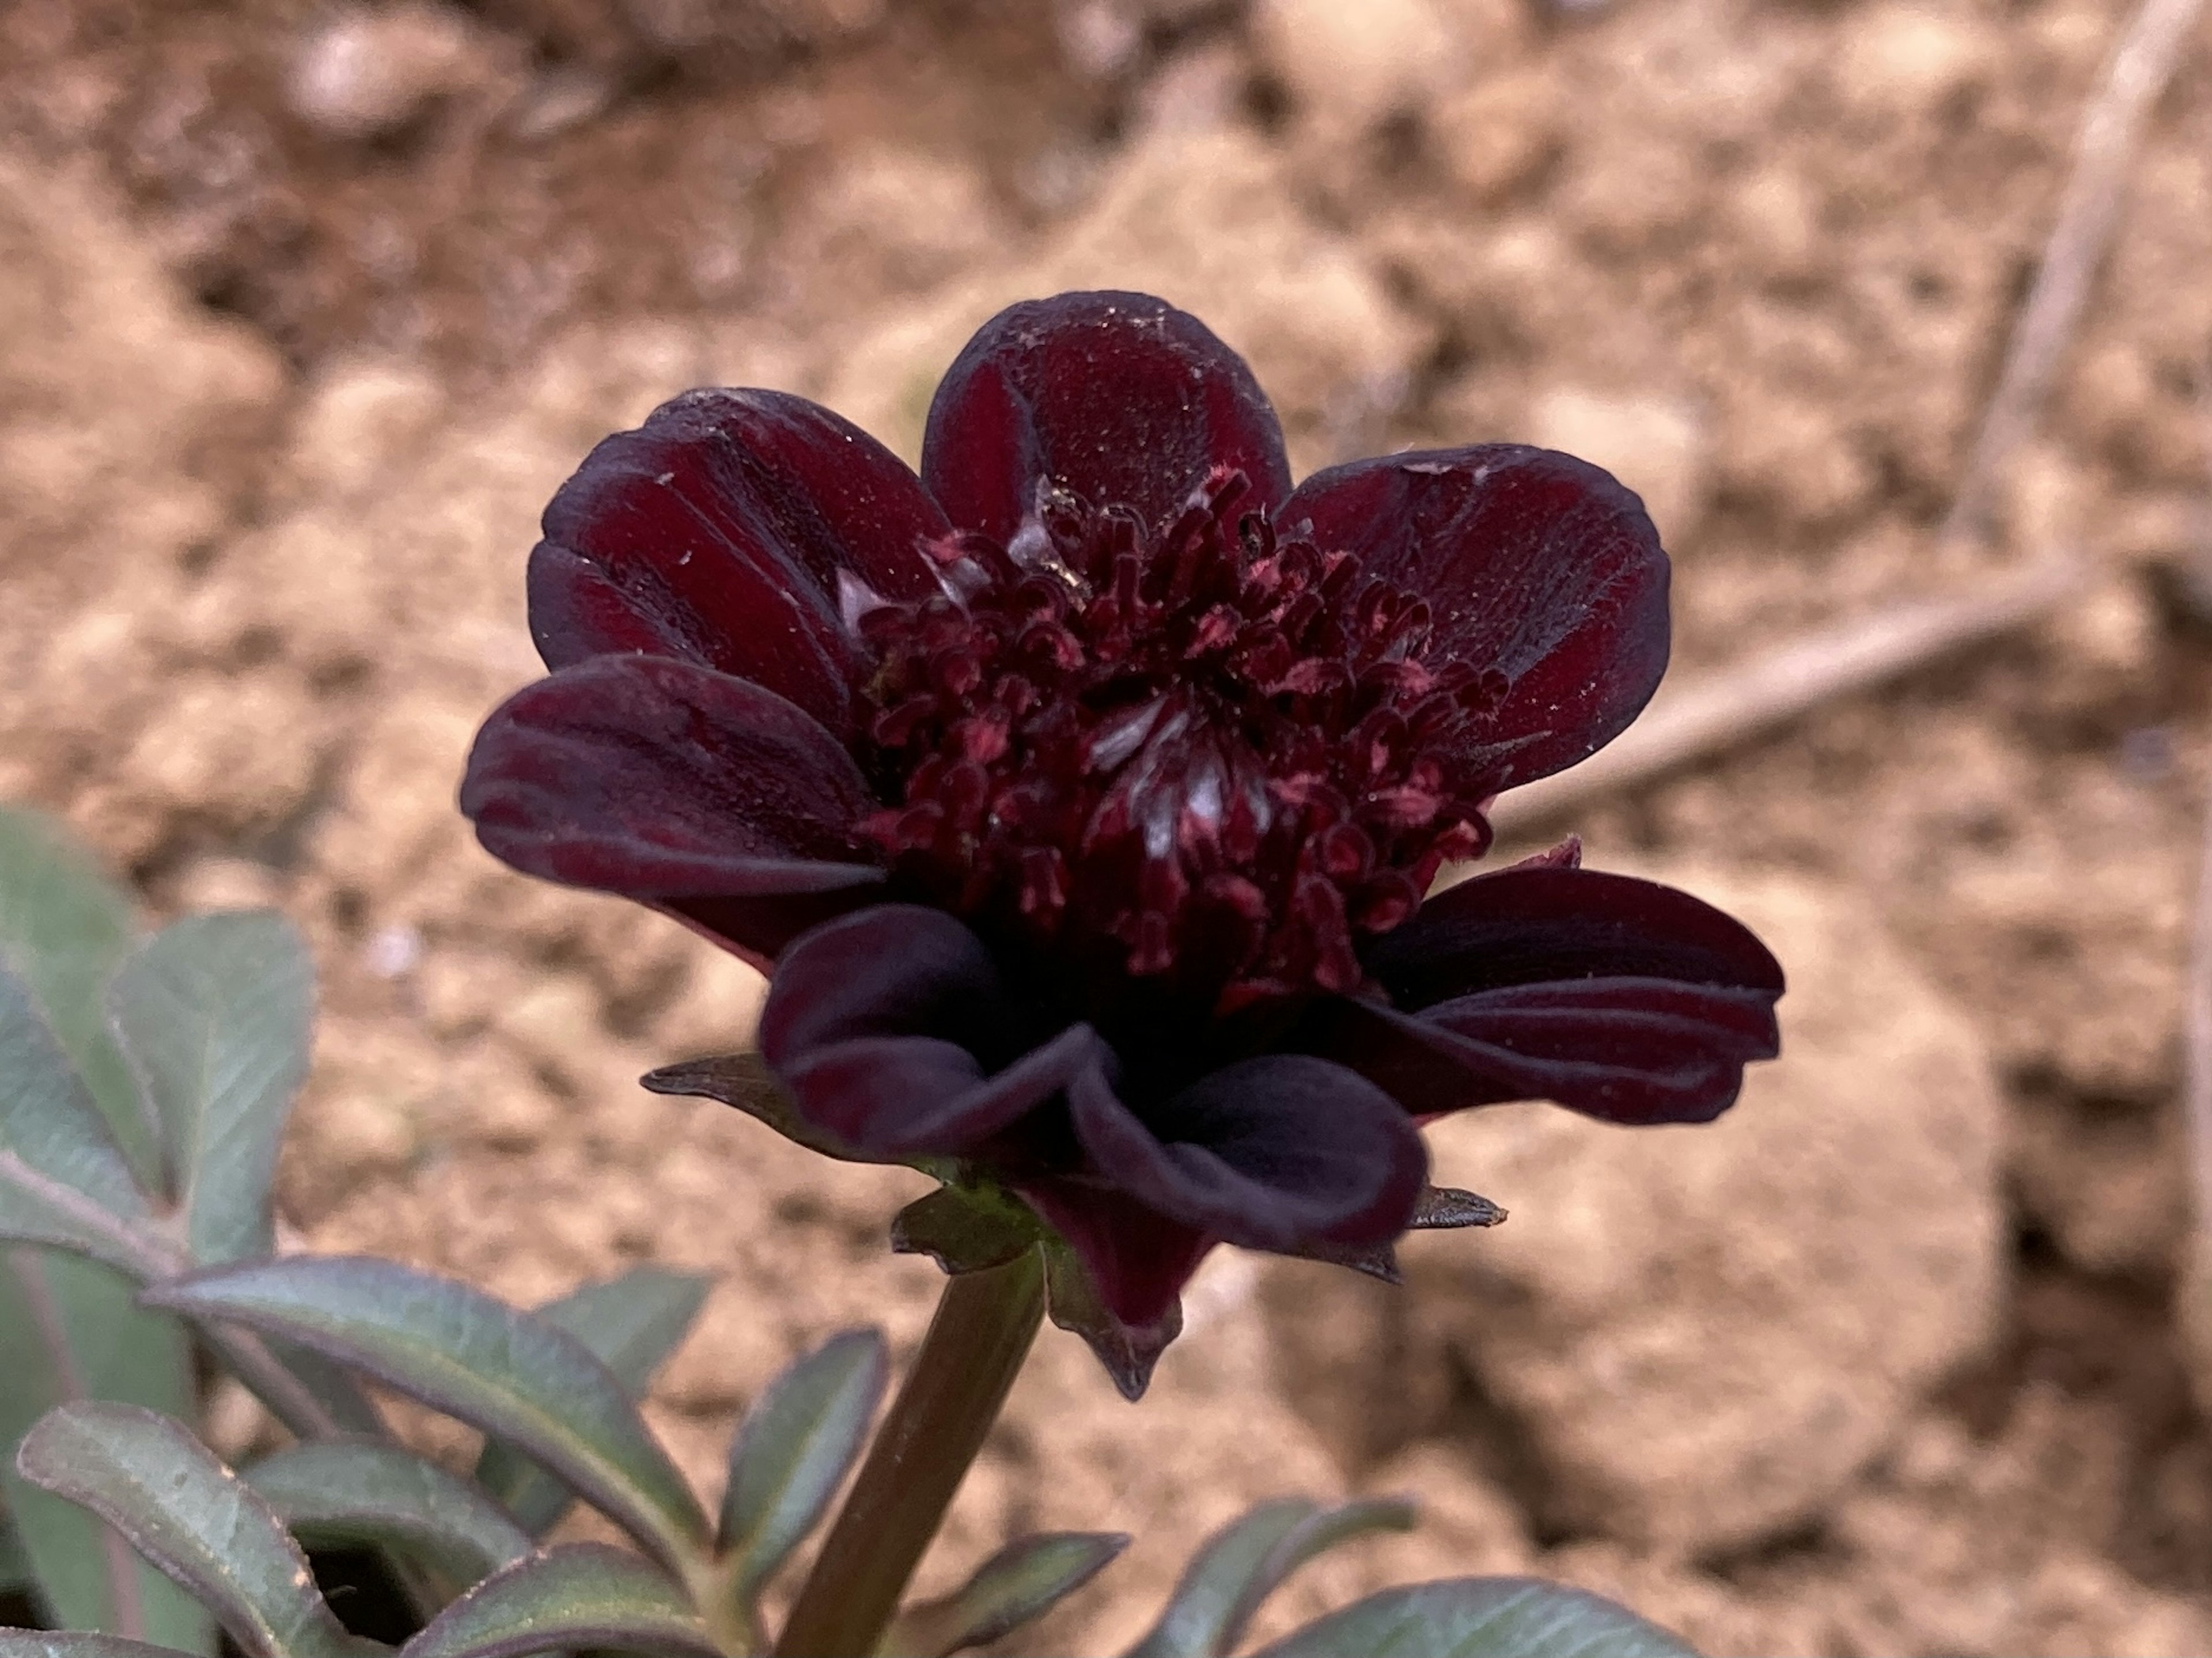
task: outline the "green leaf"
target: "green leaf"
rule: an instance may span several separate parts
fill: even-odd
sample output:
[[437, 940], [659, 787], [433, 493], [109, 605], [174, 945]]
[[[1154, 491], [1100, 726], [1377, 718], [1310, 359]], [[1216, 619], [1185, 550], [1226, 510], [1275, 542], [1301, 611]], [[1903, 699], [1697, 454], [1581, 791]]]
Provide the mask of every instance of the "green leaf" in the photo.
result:
[[732, 1573], [732, 1592], [740, 1605], [750, 1607], [764, 1584], [818, 1521], [861, 1448], [887, 1382], [888, 1356], [879, 1332], [866, 1329], [843, 1332], [777, 1376], [744, 1419], [732, 1444], [718, 1531], [719, 1546]]
[[16, 1470], [13, 1451], [20, 1436], [53, 1406], [84, 1399], [125, 1400], [181, 1417], [191, 1413], [193, 1400], [190, 1347], [175, 1321], [138, 1309], [134, 1283], [94, 1261], [18, 1247], [0, 1252], [0, 1486], [33, 1570], [44, 1612], [50, 1620], [67, 1627], [143, 1638], [197, 1653], [213, 1653], [216, 1630], [204, 1608], [131, 1550], [124, 1541], [85, 1509], [29, 1485]]
[[26, 1479], [94, 1511], [150, 1561], [197, 1595], [251, 1658], [349, 1658], [352, 1643], [318, 1592], [306, 1558], [264, 1503], [176, 1421], [136, 1406], [89, 1400], [59, 1406], [23, 1437], [17, 1464]]
[[1667, 1631], [1609, 1600], [1581, 1590], [1522, 1577], [1460, 1579], [1387, 1589], [1308, 1625], [1252, 1655], [1252, 1658], [1697, 1658], [1693, 1649]]
[[367, 1372], [410, 1396], [525, 1448], [672, 1566], [684, 1567], [706, 1546], [708, 1527], [697, 1502], [612, 1373], [574, 1336], [469, 1286], [373, 1258], [298, 1256], [204, 1272], [147, 1292], [145, 1301], [201, 1319], [234, 1321], [301, 1344]]
[[45, 1631], [0, 1629], [0, 1658], [179, 1658], [178, 1649], [111, 1636], [75, 1631]]
[[718, 1649], [679, 1587], [637, 1557], [600, 1546], [580, 1543], [536, 1554], [486, 1580], [445, 1610], [401, 1649], [401, 1658], [517, 1658], [556, 1649], [623, 1651], [673, 1655], [675, 1658], [720, 1658]]
[[191, 917], [170, 926], [141, 947], [118, 970], [106, 994], [115, 1038], [160, 1121], [191, 1253], [203, 1265], [273, 1252], [270, 1191], [283, 1125], [307, 1073], [314, 1010], [314, 967], [305, 941], [281, 914], [264, 911]]
[[27, 982], [15, 973], [0, 966], [0, 1147], [11, 1151], [32, 1171], [76, 1190], [125, 1220], [143, 1219], [149, 1214], [148, 1204], [90, 1094], [40, 1008]]
[[[632, 1397], [641, 1397], [659, 1369], [687, 1333], [712, 1285], [710, 1278], [647, 1266], [635, 1267], [607, 1282], [586, 1284], [537, 1309], [537, 1316], [574, 1335], [610, 1370]], [[510, 1444], [495, 1439], [483, 1447], [474, 1476], [532, 1535], [541, 1535], [559, 1521], [572, 1500], [568, 1487]]]
[[37, 812], [0, 805], [0, 963], [21, 975], [82, 1078], [137, 1178], [149, 1191], [159, 1187], [161, 1165], [157, 1130], [105, 1024], [101, 991], [130, 945], [133, 932], [133, 902], [59, 824]]
[[413, 1452], [384, 1442], [321, 1441], [288, 1447], [244, 1472], [245, 1479], [302, 1542], [310, 1546], [346, 1544], [384, 1546], [408, 1554], [459, 1584], [471, 1584], [532, 1552], [535, 1543], [507, 1514], [477, 1488]]
[[1039, 1615], [1082, 1586], [1119, 1556], [1131, 1540], [1125, 1533], [1046, 1533], [1015, 1540], [984, 1563], [962, 1588], [946, 1597], [902, 1609], [878, 1649], [878, 1658], [937, 1658], [994, 1642]]
[[77, 1189], [38, 1172], [13, 1151], [0, 1148], [0, 1243], [33, 1244], [69, 1250], [140, 1279], [159, 1275], [171, 1266], [171, 1253], [162, 1242], [137, 1229]]
[[1284, 1498], [1261, 1505], [1213, 1535], [1188, 1568], [1154, 1629], [1127, 1654], [1126, 1658], [1216, 1658], [1232, 1650], [1261, 1600], [1299, 1565], [1340, 1543], [1375, 1530], [1407, 1530], [1415, 1520], [1411, 1505], [1395, 1500], [1360, 1501], [1324, 1511], [1304, 1498]]

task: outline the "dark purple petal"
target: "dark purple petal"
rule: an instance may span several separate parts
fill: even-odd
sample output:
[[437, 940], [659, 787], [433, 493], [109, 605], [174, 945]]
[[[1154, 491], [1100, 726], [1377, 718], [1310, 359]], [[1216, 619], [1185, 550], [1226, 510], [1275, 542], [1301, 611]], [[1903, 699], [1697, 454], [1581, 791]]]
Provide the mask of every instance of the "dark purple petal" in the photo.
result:
[[798, 708], [760, 687], [684, 662], [649, 657], [604, 657], [564, 670], [517, 693], [487, 720], [471, 754], [459, 803], [489, 852], [523, 872], [576, 886], [617, 892], [676, 910], [698, 901], [742, 915], [744, 900], [804, 901], [802, 910], [882, 878], [850, 829], [873, 803], [853, 761], [830, 734]]
[[1366, 965], [1399, 1008], [1411, 1010], [1496, 987], [1592, 978], [1648, 978], [1763, 993], [1770, 1002], [1784, 989], [1780, 965], [1752, 932], [1728, 914], [1680, 890], [1628, 877], [1577, 868], [1528, 864], [1460, 883], [1425, 902], [1410, 922], [1374, 940], [1364, 953]]
[[957, 919], [942, 911], [911, 904], [878, 903], [825, 924], [796, 940], [779, 960], [761, 1019], [759, 1041], [764, 1056], [779, 1069], [830, 1045], [864, 1038], [927, 1036], [957, 1043], [986, 1060], [1018, 1041], [1007, 1026], [1012, 1017], [998, 970], [983, 943]]
[[1746, 1064], [1773, 1057], [1779, 1049], [1771, 992], [1680, 984], [1650, 979], [1614, 978], [1493, 990], [1440, 1004], [1417, 1014], [1345, 1001], [1324, 1011], [1307, 1030], [1308, 1043], [1374, 1081], [1419, 1117], [1509, 1101], [1545, 1099], [1602, 1120], [1636, 1126], [1710, 1121], [1736, 1100]]
[[803, 1117], [849, 1146], [884, 1158], [958, 1155], [974, 1151], [1067, 1089], [1080, 1075], [1101, 1072], [1109, 1052], [1089, 1025], [1076, 1024], [988, 1077], [971, 1051], [957, 1043], [931, 1036], [866, 1037], [838, 1042], [776, 1067]]
[[1079, 1260], [1097, 1300], [1117, 1329], [1096, 1333], [1075, 1309], [1064, 1308], [1055, 1296], [1054, 1321], [1086, 1335], [1129, 1397], [1140, 1394], [1153, 1360], [1180, 1328], [1180, 1292], [1216, 1240], [1202, 1231], [1169, 1220], [1122, 1193], [1075, 1180], [1048, 1177], [1016, 1181], [1017, 1191], [1064, 1240]]
[[890, 599], [915, 599], [934, 589], [933, 567], [921, 545], [948, 532], [945, 518], [902, 462], [847, 421], [802, 398], [769, 391], [709, 389], [688, 392], [658, 409], [641, 428], [604, 440], [552, 500], [528, 575], [532, 628], [543, 657], [556, 670], [600, 653], [640, 651], [682, 658], [764, 684], [842, 735], [848, 734], [849, 688], [862, 671], [857, 645], [842, 618], [864, 590]]
[[1425, 596], [1435, 616], [1429, 665], [1451, 661], [1504, 673], [1509, 685], [1502, 702], [1460, 738], [1461, 788], [1472, 795], [1498, 792], [1575, 764], [1618, 734], [1646, 704], [1668, 659], [1668, 561], [1638, 498], [1601, 470], [1563, 454], [1516, 445], [1491, 445], [1376, 458], [1328, 469], [1307, 479], [1283, 507], [1279, 519], [1291, 533], [1309, 519], [1317, 544], [1359, 555], [1364, 574], [1399, 583]]
[[1049, 477], [1096, 505], [1127, 504], [1152, 526], [1176, 516], [1216, 466], [1243, 471], [1252, 486], [1249, 506], [1272, 512], [1291, 491], [1278, 419], [1246, 364], [1198, 319], [1146, 295], [1092, 291], [1016, 304], [988, 321], [969, 343], [939, 385], [928, 417], [921, 470], [926, 484], [956, 525], [1009, 542], [1034, 503], [1036, 482]]
[[1274, 1251], [1291, 1250], [1312, 1240], [1352, 1246], [1384, 1242], [1405, 1230], [1426, 1178], [1426, 1152], [1413, 1124], [1390, 1096], [1344, 1066], [1301, 1054], [1269, 1054], [1245, 1060], [1205, 1076], [1139, 1119], [1096, 1072], [1076, 1076], [1068, 1091], [1073, 1125], [1094, 1172], [1150, 1209], [1227, 1242]]

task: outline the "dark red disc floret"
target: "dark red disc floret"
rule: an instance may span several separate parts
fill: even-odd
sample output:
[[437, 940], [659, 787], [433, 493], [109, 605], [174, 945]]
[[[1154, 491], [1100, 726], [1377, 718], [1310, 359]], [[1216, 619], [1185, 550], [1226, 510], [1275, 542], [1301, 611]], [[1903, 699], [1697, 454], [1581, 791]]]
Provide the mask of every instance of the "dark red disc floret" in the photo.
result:
[[846, 595], [852, 621], [877, 653], [867, 753], [885, 808], [862, 827], [891, 857], [896, 878], [991, 931], [1010, 930], [1028, 947], [1093, 958], [1106, 947], [1135, 978], [1173, 975], [1181, 990], [1210, 992], [1216, 1013], [1312, 990], [1349, 994], [1366, 987], [1354, 939], [1387, 932], [1411, 916], [1442, 863], [1479, 854], [1490, 838], [1481, 805], [1457, 786], [1449, 738], [1498, 702], [1506, 683], [1497, 670], [1425, 659], [1431, 618], [1426, 601], [1244, 505], [1246, 477], [1218, 469], [1162, 532], [1126, 507], [1094, 504], [1048, 482], [1009, 544], [958, 534], [933, 546], [942, 592], [918, 603], [888, 604], [860, 591]]

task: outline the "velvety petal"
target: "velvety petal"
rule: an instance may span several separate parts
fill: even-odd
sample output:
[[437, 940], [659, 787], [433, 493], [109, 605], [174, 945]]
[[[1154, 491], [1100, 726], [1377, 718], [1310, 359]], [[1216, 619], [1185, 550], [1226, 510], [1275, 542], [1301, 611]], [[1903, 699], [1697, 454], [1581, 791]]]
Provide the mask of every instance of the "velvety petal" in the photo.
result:
[[1411, 921], [1375, 939], [1363, 953], [1365, 964], [1399, 1008], [1414, 1010], [1486, 989], [1594, 977], [1653, 979], [1741, 989], [1775, 999], [1784, 987], [1781, 967], [1753, 933], [1725, 913], [1680, 890], [1625, 876], [1571, 867], [1528, 864], [1462, 882], [1424, 902]]
[[1302, 1035], [1305, 1044], [1368, 1077], [1419, 1118], [1508, 1101], [1545, 1099], [1605, 1121], [1635, 1126], [1710, 1121], [1736, 1100], [1747, 1063], [1774, 1057], [1778, 1049], [1772, 993], [1635, 978], [1608, 978], [1487, 991], [1410, 1013], [1370, 1005], [1340, 1001], [1318, 1015]]
[[1056, 1303], [1053, 1316], [1064, 1327], [1076, 1328], [1091, 1340], [1127, 1395], [1137, 1396], [1158, 1352], [1180, 1328], [1179, 1293], [1216, 1240], [1201, 1230], [1176, 1224], [1121, 1192], [1085, 1181], [1049, 1177], [1016, 1181], [1016, 1188], [1078, 1256], [1101, 1306], [1120, 1328], [1097, 1333]]
[[1109, 1056], [1104, 1043], [1088, 1025], [1076, 1024], [988, 1077], [969, 1049], [939, 1037], [917, 1035], [858, 1038], [829, 1046], [775, 1067], [803, 1117], [847, 1145], [884, 1157], [959, 1155], [977, 1148], [1066, 1090], [1081, 1074], [1102, 1072]]
[[670, 659], [607, 657], [565, 670], [520, 691], [488, 720], [471, 752], [459, 802], [488, 851], [527, 874], [654, 902], [823, 894], [878, 882], [882, 872], [852, 838], [851, 826], [874, 805], [854, 762], [827, 731], [788, 702], [749, 683]]
[[759, 1040], [763, 1055], [779, 1069], [830, 1045], [866, 1038], [928, 1036], [958, 1043], [987, 1063], [1016, 1042], [1000, 975], [986, 947], [960, 920], [943, 911], [905, 903], [878, 903], [828, 923], [794, 941], [779, 962], [761, 1017]]
[[1229, 1242], [1285, 1252], [1313, 1240], [1353, 1246], [1387, 1242], [1406, 1230], [1426, 1179], [1426, 1151], [1408, 1116], [1388, 1094], [1346, 1067], [1302, 1054], [1269, 1054], [1246, 1060], [1207, 1074], [1139, 1119], [1096, 1072], [1076, 1077], [1068, 1091], [1073, 1124], [1092, 1171], [1150, 1209]]
[[847, 421], [800, 398], [767, 391], [708, 389], [686, 393], [656, 410], [641, 428], [606, 438], [554, 497], [528, 574], [532, 628], [544, 660], [556, 670], [595, 654], [637, 651], [681, 657], [766, 685], [842, 735], [847, 734], [850, 686], [863, 671], [845, 610], [863, 589], [888, 598], [917, 598], [934, 588], [933, 568], [921, 545], [948, 532], [945, 518], [902, 462]]
[[1217, 465], [1243, 470], [1252, 485], [1251, 506], [1273, 511], [1291, 490], [1279, 421], [1247, 365], [1200, 321], [1158, 299], [1133, 293], [1085, 292], [1014, 305], [988, 321], [969, 343], [939, 386], [929, 416], [923, 449], [922, 479], [956, 525], [1009, 541], [1034, 503], [1036, 482], [1050, 477], [1096, 505], [1127, 504], [1152, 525], [1177, 515]]
[[1430, 658], [1502, 672], [1509, 683], [1502, 703], [1467, 729], [1456, 786], [1469, 794], [1492, 793], [1573, 765], [1618, 734], [1644, 707], [1662, 677], [1668, 657], [1668, 561], [1638, 499], [1601, 470], [1563, 454], [1509, 444], [1397, 454], [1330, 468], [1307, 479], [1284, 506], [1279, 520], [1293, 533], [1304, 520], [1322, 548], [1359, 554], [1365, 573], [1407, 586], [1425, 597], [1435, 616]]

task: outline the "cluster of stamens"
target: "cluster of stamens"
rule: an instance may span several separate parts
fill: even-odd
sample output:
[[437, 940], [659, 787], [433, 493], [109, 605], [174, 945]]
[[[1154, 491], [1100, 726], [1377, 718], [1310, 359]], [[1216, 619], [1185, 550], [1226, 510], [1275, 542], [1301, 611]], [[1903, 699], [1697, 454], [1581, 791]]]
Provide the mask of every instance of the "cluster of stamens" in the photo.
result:
[[1009, 544], [961, 535], [933, 547], [943, 592], [917, 604], [866, 607], [854, 619], [878, 659], [868, 735], [884, 810], [862, 827], [934, 902], [1049, 948], [1111, 944], [1127, 973], [1212, 992], [1218, 1011], [1308, 987], [1347, 993], [1363, 984], [1355, 937], [1387, 932], [1412, 914], [1442, 863], [1479, 853], [1489, 836], [1479, 804], [1455, 790], [1448, 738], [1495, 706], [1505, 686], [1498, 672], [1424, 663], [1431, 619], [1425, 600], [1362, 572], [1356, 556], [1279, 535], [1265, 513], [1243, 509], [1243, 474], [1213, 476], [1175, 521], [1157, 535], [1129, 507], [1092, 504], [1048, 484]]

